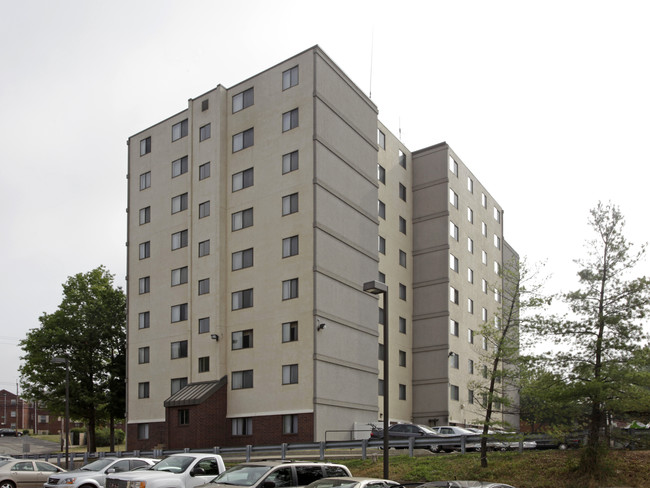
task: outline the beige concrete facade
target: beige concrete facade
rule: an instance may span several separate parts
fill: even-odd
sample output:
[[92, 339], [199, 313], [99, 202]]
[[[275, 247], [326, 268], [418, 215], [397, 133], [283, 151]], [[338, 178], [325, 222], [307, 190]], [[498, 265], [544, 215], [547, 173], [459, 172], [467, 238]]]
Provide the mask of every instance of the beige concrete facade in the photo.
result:
[[[377, 120], [377, 108], [317, 45], [232, 87], [220, 86], [189, 101], [185, 110], [137, 134], [128, 140], [128, 444], [140, 448], [170, 444], [169, 422], [164, 402], [183, 386], [227, 378], [227, 407], [219, 413], [232, 428], [232, 439], [247, 444], [272, 440], [337, 439], [353, 436], [353, 426], [381, 420], [381, 365], [378, 350], [383, 341], [383, 326], [377, 323], [382, 300], [361, 291], [363, 283], [380, 277], [390, 289], [390, 381], [391, 421], [469, 423], [471, 408], [464, 399], [469, 379], [463, 363], [457, 370], [448, 368], [448, 352], [457, 352], [463, 360], [474, 356], [465, 330], [476, 326], [483, 306], [492, 314], [498, 309], [491, 294], [481, 293], [481, 278], [494, 284], [493, 262], [502, 263], [501, 250], [493, 245], [493, 235], [502, 240], [502, 210], [475, 178], [473, 194], [465, 184], [473, 176], [445, 143], [412, 153]], [[474, 299], [474, 314], [468, 314], [465, 301], [458, 305], [449, 303], [449, 286]], [[450, 317], [462, 324], [459, 337], [449, 335]], [[449, 401], [449, 384], [460, 387], [461, 401]], [[449, 271], [449, 253], [459, 257], [460, 271]], [[450, 239], [449, 221], [458, 224], [461, 239]], [[459, 195], [459, 208], [449, 204], [449, 188]], [[459, 163], [458, 176], [449, 172], [449, 156]], [[291, 426], [291, 416], [300, 416], [300, 433]], [[474, 253], [467, 253], [466, 236], [475, 240]], [[466, 267], [474, 269], [474, 283], [467, 284]], [[467, 223], [466, 206], [474, 210], [474, 224]], [[488, 266], [481, 263], [481, 250], [487, 252]], [[488, 238], [481, 234], [481, 221], [487, 224]], [[500, 222], [494, 221], [493, 208], [499, 210]], [[482, 195], [487, 195], [487, 207], [481, 206]]]

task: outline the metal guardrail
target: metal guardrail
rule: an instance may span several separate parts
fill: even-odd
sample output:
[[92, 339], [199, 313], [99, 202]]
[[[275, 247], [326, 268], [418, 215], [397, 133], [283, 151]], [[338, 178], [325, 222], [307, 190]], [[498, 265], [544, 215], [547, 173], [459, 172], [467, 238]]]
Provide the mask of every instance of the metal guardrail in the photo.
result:
[[[215, 447], [203, 449], [164, 450], [160, 449], [89, 453], [70, 453], [69, 461], [71, 466], [81, 466], [92, 460], [109, 456], [124, 457], [137, 456], [159, 458], [172, 454], [185, 452], [218, 454], [222, 456], [225, 462], [234, 462], [251, 461], [254, 457], [266, 459], [317, 459], [323, 462], [327, 459], [340, 459], [344, 457], [353, 457], [365, 460], [370, 456], [375, 457], [380, 453], [383, 446], [383, 439], [363, 439], [361, 440], [335, 441], [325, 441], [309, 443], [301, 443], [232, 447]], [[481, 435], [461, 435], [457, 436], [434, 438], [410, 438], [406, 440], [389, 440], [390, 448], [408, 450], [408, 456], [415, 457], [415, 449], [427, 449], [431, 446], [439, 445], [441, 449], [453, 449], [465, 454], [468, 445], [475, 445], [481, 441]], [[61, 453], [49, 454], [22, 454], [21, 458], [40, 459], [62, 466], [65, 462], [65, 455]], [[519, 439], [519, 452], [523, 452], [523, 441]], [[291, 452], [296, 455], [290, 457]]]

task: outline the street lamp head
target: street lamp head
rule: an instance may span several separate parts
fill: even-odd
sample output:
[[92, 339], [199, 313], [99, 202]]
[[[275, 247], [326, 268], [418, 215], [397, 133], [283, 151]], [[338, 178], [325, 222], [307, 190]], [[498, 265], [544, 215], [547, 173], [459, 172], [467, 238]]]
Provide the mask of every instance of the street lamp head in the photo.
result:
[[56, 357], [51, 359], [51, 363], [54, 364], [67, 364], [67, 358], [62, 358]]
[[373, 294], [383, 294], [387, 293], [388, 289], [387, 285], [385, 283], [375, 280], [367, 282], [363, 284], [363, 291]]

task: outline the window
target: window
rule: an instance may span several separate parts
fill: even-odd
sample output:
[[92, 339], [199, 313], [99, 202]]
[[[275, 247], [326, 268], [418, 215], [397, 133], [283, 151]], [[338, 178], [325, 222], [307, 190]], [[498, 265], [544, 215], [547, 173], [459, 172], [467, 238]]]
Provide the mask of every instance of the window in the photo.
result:
[[203, 317], [205, 318], [200, 318], [198, 321], [198, 332], [199, 334], [206, 333], [210, 332], [210, 318], [208, 317]]
[[254, 104], [254, 88], [252, 87], [237, 94], [232, 97], [232, 113], [235, 113], [244, 109]]
[[140, 347], [138, 350], [138, 363], [141, 364], [149, 363], [150, 361], [150, 348], [148, 347]]
[[474, 374], [474, 361], [471, 359], [469, 359], [468, 362], [468, 373], [470, 374]]
[[451, 352], [449, 353], [450, 367], [455, 369], [459, 369], [459, 356], [457, 353]]
[[298, 339], [298, 324], [297, 320], [292, 322], [286, 322], [282, 324], [282, 343], [297, 341]]
[[378, 319], [378, 323], [382, 325], [385, 325], [385, 316], [384, 309], [381, 307], [379, 307], [378, 310], [379, 314]]
[[171, 307], [171, 322], [173, 323], [188, 320], [188, 303], [183, 304], [175, 305]]
[[487, 260], [488, 262], [487, 255], [486, 251], [482, 250], [482, 264], [486, 265], [487, 267]]
[[494, 218], [497, 222], [501, 222], [501, 212], [495, 207], [494, 206], [493, 212]]
[[231, 300], [232, 310], [237, 310], [245, 308], [249, 308], [253, 306], [253, 288], [234, 292], [233, 291]]
[[381, 379], [379, 379], [378, 382], [378, 396], [384, 396], [384, 381]]
[[171, 199], [171, 213], [174, 214], [187, 209], [188, 207], [188, 192], [180, 195], [176, 196]]
[[206, 99], [201, 102], [201, 109], [203, 112], [208, 110], [209, 108], [209, 99]]
[[139, 279], [139, 294], [145, 294], [150, 292], [150, 277], [143, 277]]
[[385, 149], [385, 135], [382, 131], [378, 129], [377, 132], [377, 142], [380, 148]]
[[147, 242], [141, 243], [139, 245], [139, 259], [145, 259], [150, 257], [150, 241], [145, 241]]
[[468, 237], [467, 240], [467, 248], [469, 253], [473, 254], [474, 248], [474, 244], [472, 239]]
[[188, 172], [188, 158], [189, 157], [185, 156], [172, 162], [172, 178], [174, 178]]
[[252, 418], [248, 417], [249, 418], [233, 418], [231, 424], [232, 428], [231, 432], [233, 436], [251, 435], [253, 433], [252, 426]]
[[474, 283], [474, 273], [472, 269], [468, 267], [467, 272], [467, 278], [469, 283]]
[[450, 385], [450, 396], [451, 400], [455, 400], [458, 401], [459, 399], [459, 387], [455, 385]]
[[199, 242], [199, 246], [198, 253], [199, 257], [202, 257], [210, 254], [210, 240], [207, 240]]
[[458, 258], [454, 256], [454, 255], [450, 253], [449, 256], [449, 263], [450, 269], [456, 272], [458, 272], [459, 265]]
[[406, 367], [406, 352], [401, 350], [398, 352], [399, 362], [399, 366], [402, 367]]
[[473, 344], [474, 342], [474, 332], [472, 329], [468, 329], [468, 343]]
[[209, 216], [210, 214], [210, 202], [208, 201], [200, 204], [199, 205], [199, 218], [203, 218]]
[[449, 200], [452, 205], [457, 208], [458, 208], [458, 196], [451, 188], [449, 191]]
[[473, 314], [474, 312], [474, 303], [472, 299], [468, 298], [467, 301], [467, 309], [470, 314]]
[[284, 174], [297, 170], [299, 166], [299, 155], [298, 151], [294, 151], [283, 155], [282, 160], [282, 174]]
[[143, 312], [139, 313], [138, 318], [138, 325], [139, 329], [143, 329], [151, 327], [150, 326], [150, 311], [145, 311], [147, 312]]
[[198, 281], [198, 295], [208, 294], [210, 291], [210, 280], [211, 279], [207, 278], [206, 279], [202, 279]]
[[380, 271], [378, 271], [378, 281], [383, 282], [381, 283], [386, 283], [386, 275]]
[[378, 216], [381, 218], [385, 219], [386, 217], [386, 210], [385, 203], [380, 200], [378, 200]]
[[407, 267], [407, 256], [405, 252], [401, 250], [399, 250], [399, 265], [405, 268]]
[[149, 398], [150, 394], [150, 386], [149, 382], [142, 382], [138, 383], [138, 398], [140, 399]]
[[171, 286], [176, 286], [187, 283], [188, 279], [188, 267], [187, 266], [171, 270]]
[[179, 409], [178, 412], [178, 424], [181, 425], [188, 425], [189, 423], [189, 409]]
[[449, 156], [449, 168], [452, 173], [457, 176], [458, 176], [458, 163], [452, 158], [454, 157]]
[[398, 164], [405, 169], [406, 169], [406, 157], [405, 153], [402, 152], [402, 150], [398, 149]]
[[291, 87], [298, 85], [299, 80], [299, 76], [298, 65], [287, 70], [282, 73], [282, 89], [285, 90]]
[[470, 389], [468, 389], [468, 403], [470, 404], [474, 404], [474, 391]]
[[459, 336], [459, 323], [456, 321], [452, 319], [450, 319], [450, 334], [455, 336]]
[[211, 137], [211, 124], [209, 123], [199, 128], [199, 140], [200, 142], [208, 139]]
[[184, 137], [188, 135], [188, 118], [182, 121], [173, 125], [172, 126], [172, 142]]
[[232, 193], [248, 187], [253, 186], [254, 182], [254, 168], [249, 168], [245, 170], [232, 175]]
[[402, 300], [406, 300], [406, 287], [405, 285], [400, 283], [399, 286], [399, 298]]
[[487, 379], [488, 375], [488, 369], [486, 365], [483, 365], [481, 374], [484, 379]]
[[282, 131], [285, 132], [298, 127], [299, 123], [299, 113], [297, 108], [290, 111], [283, 113], [282, 118]]
[[232, 332], [232, 349], [235, 350], [251, 348], [253, 347], [253, 332], [252, 328], [247, 330]]
[[399, 183], [399, 192], [398, 194], [400, 199], [404, 201], [406, 201], [407, 197], [406, 192], [406, 187], [401, 183]]
[[500, 272], [500, 264], [496, 261], [494, 261], [493, 266], [494, 272], [497, 274], [501, 273]]
[[139, 224], [142, 225], [150, 222], [151, 219], [150, 214], [150, 208], [149, 206], [139, 210]]
[[298, 434], [298, 415], [292, 414], [283, 415], [283, 434]]
[[298, 192], [290, 195], [284, 196], [282, 199], [282, 214], [283, 216], [298, 212]]
[[494, 245], [497, 249], [501, 249], [501, 241], [500, 237], [495, 234], [494, 233], [493, 239]]
[[232, 372], [232, 390], [238, 389], [253, 388], [253, 370], [245, 370], [239, 371]]
[[482, 279], [482, 291], [487, 294], [488, 290], [487, 281], [484, 279]]
[[482, 340], [482, 349], [487, 351], [488, 349], [488, 341], [486, 337], [483, 337]]
[[282, 365], [282, 385], [291, 384], [298, 384], [298, 364], [293, 364], [291, 365]]
[[486, 308], [482, 307], [482, 321], [487, 322], [488, 316], [488, 312]]
[[496, 287], [494, 290], [494, 300], [499, 303], [501, 303], [501, 292]]
[[378, 173], [378, 181], [384, 184], [385, 184], [386, 180], [386, 171], [384, 167], [379, 164], [377, 165]]
[[485, 208], [487, 208], [487, 197], [483, 192], [481, 198], [482, 202], [482, 206]]
[[234, 153], [254, 145], [254, 132], [253, 128], [251, 128], [239, 133], [232, 136], [232, 152]]
[[210, 359], [209, 355], [204, 357], [199, 357], [198, 360], [198, 373], [207, 372], [210, 370]]
[[210, 177], [210, 162], [207, 162], [199, 166], [199, 180], [202, 180], [207, 178]]
[[406, 385], [402, 384], [399, 384], [399, 400], [406, 400]]
[[456, 304], [459, 304], [459, 291], [453, 287], [451, 285], [450, 288], [450, 301]]
[[298, 278], [293, 278], [295, 279], [286, 280], [282, 282], [282, 299], [285, 300], [296, 298], [298, 297]]
[[385, 356], [385, 349], [384, 344], [379, 343], [378, 346], [378, 360], [384, 360]]
[[138, 424], [138, 427], [137, 436], [139, 440], [145, 440], [149, 438], [149, 424]]
[[184, 230], [176, 233], [173, 233], [171, 237], [172, 245], [172, 250], [179, 249], [188, 246], [188, 230]]
[[385, 255], [386, 253], [386, 245], [385, 238], [381, 237], [383, 236], [378, 236], [378, 251], [383, 254]]
[[488, 232], [487, 228], [487, 224], [484, 222], [482, 222], [482, 235], [485, 237], [487, 237]]
[[451, 220], [449, 223], [449, 231], [450, 235], [454, 240], [458, 241], [459, 237], [459, 229], [457, 225], [455, 225]]
[[150, 187], [151, 185], [151, 172], [149, 171], [144, 173], [140, 175], [140, 190], [143, 190]]
[[140, 142], [140, 156], [142, 156], [151, 152], [151, 137], [143, 138]]
[[232, 253], [232, 269], [233, 271], [253, 266], [253, 247], [248, 249]]
[[467, 218], [468, 222], [473, 223], [473, 211], [472, 209], [468, 207], [467, 210]]
[[188, 356], [188, 343], [187, 339], [182, 341], [172, 342], [171, 345], [171, 359], [184, 358]]
[[399, 219], [399, 232], [405, 234], [407, 233], [406, 226], [407, 226], [406, 219], [400, 216]]
[[299, 237], [297, 235], [282, 239], [282, 258], [298, 255], [299, 251]]
[[472, 178], [468, 176], [467, 179], [467, 188], [470, 193], [473, 193], [473, 182]]
[[400, 316], [399, 318], [399, 322], [398, 329], [400, 333], [405, 334], [406, 334], [406, 320], [405, 318]]
[[248, 209], [233, 213], [231, 217], [232, 219], [232, 230], [236, 231], [253, 225], [253, 207]]
[[171, 381], [171, 393], [172, 395], [176, 393], [186, 386], [188, 382], [187, 377], [183, 377], [181, 378], [173, 378]]

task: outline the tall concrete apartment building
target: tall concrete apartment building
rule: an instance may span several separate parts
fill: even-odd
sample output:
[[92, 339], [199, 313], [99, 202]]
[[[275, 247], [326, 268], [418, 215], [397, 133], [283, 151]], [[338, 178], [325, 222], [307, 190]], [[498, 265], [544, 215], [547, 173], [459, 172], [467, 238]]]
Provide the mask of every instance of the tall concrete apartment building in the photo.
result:
[[[443, 425], [472, 423], [482, 413], [471, 397], [471, 383], [479, 378], [480, 337], [474, 336], [482, 320], [497, 314], [499, 306], [492, 293], [504, 255], [503, 211], [445, 142], [412, 153], [378, 121], [378, 108], [317, 45], [234, 86], [216, 88], [189, 101], [187, 109], [128, 138], [128, 356], [127, 443], [129, 449], [199, 447], [310, 441], [364, 435], [358, 431], [383, 418], [383, 323], [388, 319], [390, 376], [390, 420]], [[389, 317], [384, 317], [382, 297], [363, 292], [364, 281], [381, 280], [389, 286]]]

